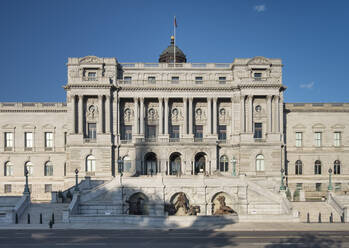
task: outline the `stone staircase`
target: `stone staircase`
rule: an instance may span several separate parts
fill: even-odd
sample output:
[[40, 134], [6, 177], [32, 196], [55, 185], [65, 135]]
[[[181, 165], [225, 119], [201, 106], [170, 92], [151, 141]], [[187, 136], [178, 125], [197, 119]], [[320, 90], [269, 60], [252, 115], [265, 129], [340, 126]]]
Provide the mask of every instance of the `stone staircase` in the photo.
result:
[[292, 202], [292, 204], [293, 208], [297, 210], [300, 214], [300, 221], [303, 222], [307, 222], [307, 213], [309, 213], [310, 221], [311, 222], [318, 222], [319, 213], [321, 213], [321, 221], [324, 222], [330, 222], [329, 219], [332, 212], [333, 216], [333, 221], [336, 222], [341, 222], [341, 218], [339, 214], [337, 212], [332, 206], [325, 202]]
[[23, 224], [27, 224], [28, 218], [28, 214], [30, 214], [30, 223], [33, 224], [40, 224], [40, 213], [42, 213], [42, 220], [43, 224], [48, 224], [52, 217], [52, 213], [54, 213], [55, 224], [56, 223], [62, 223], [62, 219], [63, 211], [64, 210], [68, 208], [69, 204], [56, 203], [44, 202], [32, 202], [29, 207], [24, 213], [19, 220], [19, 223]]

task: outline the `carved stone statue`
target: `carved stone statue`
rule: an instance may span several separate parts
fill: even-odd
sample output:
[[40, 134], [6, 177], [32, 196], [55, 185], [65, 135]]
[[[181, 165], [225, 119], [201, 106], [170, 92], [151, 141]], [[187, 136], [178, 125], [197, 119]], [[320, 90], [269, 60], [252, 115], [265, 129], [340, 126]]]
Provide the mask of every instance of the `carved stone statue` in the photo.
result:
[[174, 204], [174, 207], [176, 211], [176, 215], [187, 215], [189, 207], [188, 206], [187, 199], [184, 193], [180, 192], [182, 193], [179, 193], [176, 201]]
[[226, 198], [222, 195], [217, 198], [217, 199], [219, 203], [219, 208], [215, 211], [214, 215], [218, 215], [233, 214], [237, 214], [233, 209], [228, 206], [226, 206], [225, 199]]

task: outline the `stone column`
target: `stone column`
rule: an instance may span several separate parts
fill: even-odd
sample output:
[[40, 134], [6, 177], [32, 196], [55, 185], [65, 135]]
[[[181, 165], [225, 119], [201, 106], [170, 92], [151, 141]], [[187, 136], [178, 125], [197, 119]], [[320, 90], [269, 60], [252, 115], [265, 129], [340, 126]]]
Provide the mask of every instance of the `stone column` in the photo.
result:
[[272, 98], [269, 94], [267, 97], [267, 117], [268, 133], [272, 133], [272, 117], [271, 100]]
[[240, 110], [241, 108], [240, 115], [241, 113], [240, 120], [240, 125], [241, 129], [240, 133], [245, 133], [245, 96], [241, 96], [240, 99]]
[[234, 109], [235, 104], [234, 106], [235, 97], [232, 97], [231, 100], [231, 135], [233, 135], [235, 131], [235, 107]]
[[207, 98], [207, 113], [208, 111], [207, 119], [207, 123], [208, 133], [206, 134], [211, 135], [212, 133], [212, 107], [211, 109], [212, 103], [212, 98]]
[[169, 98], [164, 98], [165, 108], [164, 122], [165, 128], [164, 126], [165, 132], [164, 130], [165, 135], [168, 135], [169, 134], [168, 130], [169, 126], [168, 119], [169, 121], [169, 105], [168, 107]]
[[187, 135], [188, 131], [188, 116], [187, 107], [188, 107], [187, 105], [188, 101], [186, 97], [184, 98], [183, 99], [184, 118], [184, 129], [183, 131], [184, 135]]
[[279, 113], [278, 115], [279, 107], [279, 96], [274, 96], [274, 103], [273, 105], [274, 109], [273, 114], [274, 112], [274, 124], [273, 122], [274, 126], [274, 133], [278, 132], [279, 126]]
[[143, 135], [144, 135], [144, 99], [142, 96], [140, 99], [140, 111], [139, 109], [140, 113], [140, 134]]
[[249, 115], [248, 122], [248, 132], [251, 133], [253, 132], [253, 126], [252, 128], [253, 124], [253, 97], [254, 96], [250, 95], [248, 97], [248, 117]]
[[284, 123], [283, 114], [283, 96], [280, 96], [279, 101], [279, 113], [278, 111], [279, 115], [279, 133], [280, 131], [283, 135], [283, 127]]
[[76, 110], [76, 95], [72, 95], [71, 98], [71, 104], [73, 109], [72, 110], [73, 117], [72, 120], [72, 133], [75, 134], [76, 132], [76, 126], [77, 122], [76, 115], [77, 115]]
[[106, 118], [105, 116], [106, 128], [106, 133], [110, 133], [110, 115], [111, 117], [110, 112], [110, 95], [106, 95], [105, 110], [105, 114]]
[[97, 130], [98, 133], [102, 133], [103, 131], [103, 95], [98, 95], [99, 111], [98, 121]]
[[79, 95], [78, 98], [79, 98], [78, 103], [78, 120], [79, 118], [78, 125], [78, 132], [79, 134], [83, 134], [83, 95]]
[[193, 99], [191, 96], [189, 99], [189, 124], [188, 122], [189, 128], [189, 134], [192, 135], [193, 133], [193, 127], [194, 123], [193, 118]]
[[216, 135], [217, 135], [217, 117], [218, 119], [217, 112], [217, 98], [213, 98], [213, 134]]
[[134, 132], [135, 134], [139, 134], [139, 127], [138, 123], [140, 122], [138, 122], [139, 118], [138, 103], [138, 98], [134, 98], [134, 130], [135, 128]]
[[161, 97], [158, 99], [159, 103], [159, 107], [158, 112], [159, 110], [159, 135], [162, 135], [163, 133], [163, 98]]
[[116, 121], [114, 122], [116, 122], [115, 127], [115, 131], [117, 139], [117, 143], [119, 142], [120, 134], [120, 110], [121, 112], [120, 100], [118, 96], [117, 95], [116, 93], [115, 106], [115, 117]]

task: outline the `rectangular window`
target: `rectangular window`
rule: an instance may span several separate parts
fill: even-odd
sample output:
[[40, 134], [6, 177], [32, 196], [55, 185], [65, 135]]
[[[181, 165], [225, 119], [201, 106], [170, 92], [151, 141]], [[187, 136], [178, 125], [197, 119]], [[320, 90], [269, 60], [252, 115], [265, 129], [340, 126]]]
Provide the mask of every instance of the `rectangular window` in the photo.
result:
[[303, 186], [303, 184], [301, 183], [297, 183], [296, 186], [297, 191], [298, 190], [302, 190]]
[[226, 77], [219, 77], [219, 84], [226, 84]]
[[262, 73], [258, 72], [255, 72], [254, 75], [254, 79], [256, 80], [260, 80], [262, 77]]
[[153, 139], [157, 138], [156, 137], [156, 125], [147, 125], [146, 134], [146, 138]]
[[68, 145], [67, 144], [67, 132], [64, 132], [64, 146]]
[[315, 146], [317, 147], [321, 147], [322, 143], [322, 133], [320, 132], [315, 132]]
[[25, 148], [32, 148], [33, 146], [33, 133], [31, 132], [25, 132]]
[[52, 148], [53, 146], [53, 133], [51, 132], [45, 132], [45, 147], [48, 148]]
[[296, 147], [302, 147], [302, 132], [296, 132]]
[[261, 139], [262, 137], [262, 123], [254, 123], [254, 138], [257, 139]]
[[96, 79], [96, 72], [88, 72], [88, 80], [93, 81], [97, 80]]
[[5, 135], [5, 148], [12, 148], [13, 146], [13, 133], [11, 132], [6, 132]]
[[53, 192], [52, 191], [52, 184], [45, 184], [45, 193]]
[[12, 191], [12, 185], [10, 184], [5, 184], [4, 187], [4, 192], [7, 193], [11, 193]]
[[148, 79], [148, 83], [155, 84], [156, 82], [156, 78], [153, 76], [149, 76]]
[[88, 138], [94, 140], [96, 139], [96, 123], [88, 123]]
[[316, 183], [315, 188], [316, 186], [316, 191], [319, 192], [322, 190], [322, 184], [320, 183]]
[[130, 76], [125, 76], [124, 79], [124, 84], [131, 84], [132, 82], [132, 77]]
[[132, 125], [124, 125], [122, 129], [121, 139], [124, 140], [132, 140]]
[[194, 128], [195, 126], [194, 134], [194, 138], [197, 140], [202, 140], [203, 136], [203, 125], [195, 125]]
[[172, 125], [171, 128], [170, 138], [173, 139], [179, 139], [180, 135], [179, 137], [180, 133], [180, 126], [178, 125]]
[[226, 125], [219, 125], [218, 128], [218, 139], [221, 140], [226, 140]]
[[171, 83], [174, 84], [178, 84], [179, 82], [179, 77], [175, 76], [174, 75], [171, 79]]
[[334, 132], [334, 146], [337, 146], [335, 147], [341, 146], [341, 132]]
[[203, 82], [203, 77], [195, 77], [195, 83], [198, 84], [202, 84]]

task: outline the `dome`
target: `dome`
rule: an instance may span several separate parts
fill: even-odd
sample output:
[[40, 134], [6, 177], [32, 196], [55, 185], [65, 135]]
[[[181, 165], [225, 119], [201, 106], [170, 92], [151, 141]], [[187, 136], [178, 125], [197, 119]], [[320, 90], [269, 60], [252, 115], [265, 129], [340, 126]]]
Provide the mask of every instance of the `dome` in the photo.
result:
[[[161, 54], [159, 58], [159, 62], [162, 63], [173, 63], [174, 61], [174, 38], [172, 35], [171, 39], [171, 43]], [[175, 51], [176, 49], [176, 63], [186, 63], [186, 57], [182, 50], [176, 46]]]

